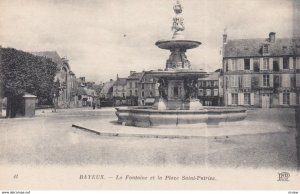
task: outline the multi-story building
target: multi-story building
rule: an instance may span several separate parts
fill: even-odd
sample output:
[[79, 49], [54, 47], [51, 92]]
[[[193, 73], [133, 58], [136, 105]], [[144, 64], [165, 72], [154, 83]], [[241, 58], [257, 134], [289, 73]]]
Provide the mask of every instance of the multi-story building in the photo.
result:
[[130, 71], [130, 74], [127, 79], [126, 92], [127, 104], [133, 106], [139, 105], [138, 104], [138, 84], [141, 79], [142, 75], [143, 77], [144, 72], [140, 72], [138, 73], [134, 71]]
[[217, 106], [221, 105], [222, 99], [223, 93], [222, 95], [222, 90], [220, 90], [220, 89], [222, 85], [222, 80], [220, 79], [221, 71], [217, 71], [219, 72], [214, 72], [209, 74], [207, 77], [198, 79], [198, 97], [202, 105], [207, 106]]
[[115, 103], [115, 105], [125, 105], [127, 103], [126, 98], [126, 92], [127, 82], [127, 78], [119, 78], [117, 75], [117, 78], [114, 84], [113, 85], [113, 96]]
[[274, 107], [291, 106], [299, 104], [300, 74], [300, 38], [276, 38], [275, 33], [271, 32], [268, 38], [260, 39], [243, 39], [227, 40], [227, 34], [223, 34], [223, 60], [224, 82], [224, 101], [225, 105], [238, 105], [262, 107]]
[[158, 92], [158, 88], [156, 83], [157, 81], [151, 74], [147, 74], [146, 71], [141, 78], [139, 83], [138, 84], [138, 92], [139, 90], [138, 99], [138, 104], [141, 106], [148, 106], [153, 105], [155, 101], [155, 97], [158, 97], [159, 93]]
[[114, 102], [113, 97], [113, 86], [115, 82], [113, 79], [110, 79], [110, 81], [103, 83], [103, 86], [100, 93], [99, 98], [100, 96], [101, 106], [112, 106]]

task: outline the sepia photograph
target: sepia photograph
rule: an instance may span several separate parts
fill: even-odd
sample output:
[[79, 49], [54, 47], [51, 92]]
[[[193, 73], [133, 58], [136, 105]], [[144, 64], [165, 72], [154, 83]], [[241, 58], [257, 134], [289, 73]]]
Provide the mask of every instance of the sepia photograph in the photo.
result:
[[300, 15], [300, 0], [110, 0], [0, 0], [0, 191], [4, 194], [28, 193], [38, 190], [232, 190], [283, 190], [290, 194], [296, 194], [300, 189]]

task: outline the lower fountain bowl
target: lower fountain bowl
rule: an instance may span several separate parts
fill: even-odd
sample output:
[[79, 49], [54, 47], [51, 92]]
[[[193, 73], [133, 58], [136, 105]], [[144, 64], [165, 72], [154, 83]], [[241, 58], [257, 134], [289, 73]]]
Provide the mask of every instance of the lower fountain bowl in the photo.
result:
[[200, 110], [157, 110], [150, 107], [121, 107], [116, 109], [116, 114], [118, 118], [118, 123], [126, 125], [141, 127], [153, 127], [158, 126], [171, 125], [175, 126], [189, 124], [198, 124], [217, 125], [222, 122], [229, 122], [240, 121], [245, 119], [247, 115], [247, 110], [243, 108], [235, 107], [206, 107]]

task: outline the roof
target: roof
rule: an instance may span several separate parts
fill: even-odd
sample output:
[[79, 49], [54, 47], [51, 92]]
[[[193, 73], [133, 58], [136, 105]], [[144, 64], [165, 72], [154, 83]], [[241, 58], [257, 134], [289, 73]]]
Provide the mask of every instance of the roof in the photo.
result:
[[269, 55], [272, 56], [293, 55], [300, 55], [300, 39], [299, 37], [295, 38], [276, 38], [274, 43], [270, 42], [269, 39], [242, 39], [230, 40], [225, 44], [224, 57], [259, 57], [263, 56], [262, 53], [262, 47], [265, 43], [269, 45]]
[[117, 78], [117, 79], [114, 84], [115, 85], [120, 85], [118, 86], [122, 85], [126, 85], [127, 83], [127, 78]]
[[[65, 64], [64, 63], [62, 59], [56, 51], [43, 51], [41, 52], [32, 52], [33, 55], [44, 57], [50, 58], [54, 63], [58, 64], [59, 67], [61, 67]], [[68, 64], [67, 64], [69, 69], [70, 69]]]
[[206, 77], [204, 78], [200, 78], [197, 80], [219, 80], [220, 72], [211, 72], [213, 73], [208, 73], [210, 74]]
[[113, 86], [115, 82], [116, 81], [108, 81], [110, 82], [105, 82], [103, 85], [103, 87], [100, 93], [101, 95], [105, 95], [109, 93], [110, 90]]
[[137, 72], [133, 73], [132, 75], [128, 76], [127, 80], [128, 79], [138, 79], [139, 80], [143, 77], [144, 73], [144, 72], [135, 73]]

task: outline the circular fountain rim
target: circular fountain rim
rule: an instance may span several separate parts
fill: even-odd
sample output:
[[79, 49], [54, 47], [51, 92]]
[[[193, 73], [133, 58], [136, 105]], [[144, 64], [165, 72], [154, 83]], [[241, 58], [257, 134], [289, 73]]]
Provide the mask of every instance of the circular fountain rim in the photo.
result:
[[192, 48], [195, 48], [202, 44], [201, 42], [192, 40], [176, 39], [172, 39], [174, 40], [160, 40], [155, 43], [155, 45], [162, 49], [166, 49], [169, 50], [173, 48], [194, 49]]
[[161, 113], [168, 114], [172, 113], [176, 114], [177, 113], [209, 113], [229, 113], [242, 112], [246, 112], [247, 110], [246, 108], [236, 107], [204, 107], [204, 109], [195, 110], [179, 109], [169, 109], [163, 110], [153, 109], [152, 107], [148, 107], [142, 106], [140, 107], [136, 107], [132, 108], [126, 107], [116, 107], [114, 108], [118, 111], [123, 111], [140, 112], [144, 112]]

